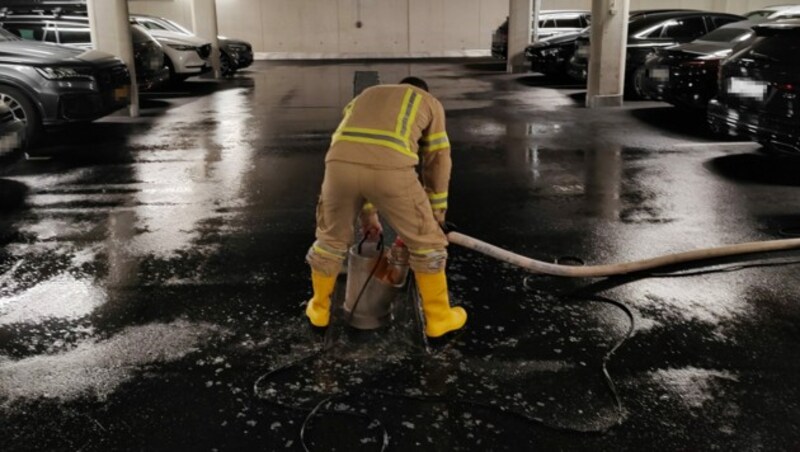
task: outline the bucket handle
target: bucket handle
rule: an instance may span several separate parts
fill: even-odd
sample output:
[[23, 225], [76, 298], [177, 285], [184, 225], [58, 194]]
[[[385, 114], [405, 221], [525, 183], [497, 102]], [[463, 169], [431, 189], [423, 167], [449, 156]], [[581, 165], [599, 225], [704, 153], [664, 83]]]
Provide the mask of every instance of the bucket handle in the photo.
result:
[[[379, 240], [376, 243], [376, 251], [382, 251], [384, 247], [384, 236], [382, 232], [379, 236]], [[357, 247], [358, 254], [361, 255], [362, 253], [362, 247], [369, 237], [369, 235], [364, 235], [364, 236], [359, 243]]]

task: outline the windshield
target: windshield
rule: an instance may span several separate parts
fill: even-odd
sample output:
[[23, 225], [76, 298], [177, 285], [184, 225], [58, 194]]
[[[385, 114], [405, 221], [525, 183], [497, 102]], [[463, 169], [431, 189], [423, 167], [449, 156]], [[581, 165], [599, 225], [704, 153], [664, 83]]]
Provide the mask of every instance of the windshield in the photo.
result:
[[0, 42], [12, 41], [16, 41], [20, 39], [15, 35], [0, 27]]
[[746, 14], [745, 17], [749, 20], [754, 20], [765, 19], [767, 18], [774, 13], [774, 11], [766, 10], [757, 10]]
[[159, 19], [158, 22], [169, 30], [189, 35], [193, 34], [193, 33], [179, 24], [170, 20], [164, 19]]
[[729, 28], [720, 28], [713, 31], [698, 39], [704, 41], [726, 43], [736, 43], [741, 42], [749, 38], [753, 33], [753, 29]]

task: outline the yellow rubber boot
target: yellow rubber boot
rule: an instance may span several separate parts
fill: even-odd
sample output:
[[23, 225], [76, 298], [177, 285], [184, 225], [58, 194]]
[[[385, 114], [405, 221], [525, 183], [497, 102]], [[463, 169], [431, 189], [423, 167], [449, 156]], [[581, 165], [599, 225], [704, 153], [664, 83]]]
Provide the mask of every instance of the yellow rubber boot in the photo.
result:
[[445, 271], [433, 274], [421, 273], [414, 272], [421, 299], [426, 321], [425, 334], [429, 337], [434, 338], [439, 337], [449, 332], [460, 329], [465, 325], [467, 318], [467, 312], [461, 307], [450, 307]]
[[324, 327], [328, 326], [330, 318], [330, 297], [333, 291], [336, 280], [336, 276], [326, 276], [323, 274], [312, 270], [312, 280], [313, 296], [309, 301], [306, 310], [306, 314], [313, 326], [320, 327]]

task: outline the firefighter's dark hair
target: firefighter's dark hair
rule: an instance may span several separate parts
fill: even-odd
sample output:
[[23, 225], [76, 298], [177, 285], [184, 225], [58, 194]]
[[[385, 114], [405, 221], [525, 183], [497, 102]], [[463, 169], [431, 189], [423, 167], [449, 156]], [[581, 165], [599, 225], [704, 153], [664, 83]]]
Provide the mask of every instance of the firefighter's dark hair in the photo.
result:
[[416, 77], [407, 77], [400, 81], [400, 84], [409, 84], [424, 90], [428, 93], [429, 89], [427, 83], [423, 79]]

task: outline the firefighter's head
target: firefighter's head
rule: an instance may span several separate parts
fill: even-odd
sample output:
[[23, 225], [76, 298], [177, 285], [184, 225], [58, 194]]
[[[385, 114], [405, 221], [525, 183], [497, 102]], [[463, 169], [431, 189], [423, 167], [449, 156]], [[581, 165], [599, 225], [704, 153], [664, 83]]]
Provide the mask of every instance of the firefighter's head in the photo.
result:
[[423, 79], [416, 77], [407, 77], [400, 81], [400, 84], [408, 84], [424, 90], [428, 93], [429, 89], [427, 83]]

